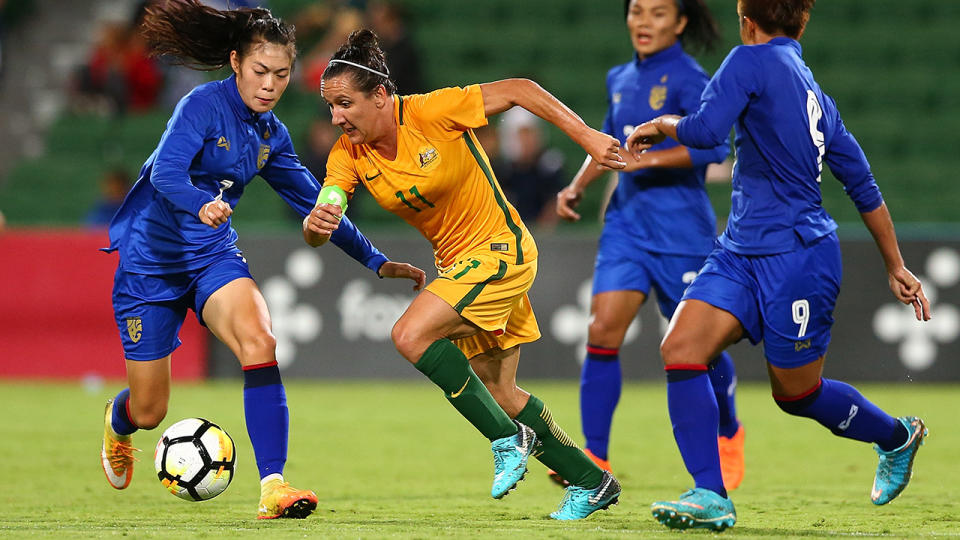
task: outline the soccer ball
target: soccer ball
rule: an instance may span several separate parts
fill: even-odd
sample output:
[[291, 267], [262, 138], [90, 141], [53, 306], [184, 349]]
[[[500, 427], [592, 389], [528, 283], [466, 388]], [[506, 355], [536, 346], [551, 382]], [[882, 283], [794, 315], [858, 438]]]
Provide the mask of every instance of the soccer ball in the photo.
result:
[[158, 477], [165, 488], [174, 495], [187, 501], [201, 501], [210, 499], [220, 494], [228, 487], [235, 473], [236, 458], [235, 447], [232, 439], [220, 426], [201, 418], [188, 418], [173, 424], [162, 435], [155, 449], [155, 467]]

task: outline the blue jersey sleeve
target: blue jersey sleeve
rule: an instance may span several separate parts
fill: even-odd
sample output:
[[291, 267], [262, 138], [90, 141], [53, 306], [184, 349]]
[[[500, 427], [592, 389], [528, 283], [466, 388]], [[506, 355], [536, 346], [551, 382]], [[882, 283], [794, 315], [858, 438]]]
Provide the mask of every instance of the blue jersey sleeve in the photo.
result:
[[728, 139], [730, 131], [736, 120], [747, 105], [751, 96], [761, 92], [763, 83], [762, 79], [757, 72], [759, 61], [749, 47], [739, 46], [732, 50], [703, 91], [698, 112], [682, 118], [677, 127], [678, 141], [688, 147], [707, 149], [716, 147]]
[[[680, 114], [684, 116], [696, 113], [700, 106], [701, 95], [708, 81], [705, 74], [699, 73], [680, 87], [679, 98]], [[722, 143], [712, 148], [705, 149], [688, 147], [688, 151], [694, 168], [704, 166], [710, 163], [721, 163], [729, 154], [729, 136], [727, 136]]]
[[[846, 128], [838, 112], [835, 119], [835, 128], [833, 136], [826, 149], [824, 157], [830, 169], [843, 185], [846, 193], [854, 203], [859, 212], [864, 213], [877, 209], [883, 202], [882, 195], [871, 171], [866, 157], [861, 147], [854, 137]], [[831, 110], [838, 111], [832, 98], [826, 97], [831, 100]]]
[[[259, 173], [283, 199], [304, 218], [313, 208], [320, 189], [319, 183], [308, 169], [302, 165], [294, 151], [293, 145], [285, 126], [281, 125], [280, 134], [281, 140], [265, 167]], [[338, 228], [331, 236], [331, 242], [357, 261], [375, 272], [388, 260], [357, 228], [347, 217], [343, 216]]]
[[191, 93], [179, 102], [159, 143], [150, 178], [151, 184], [162, 196], [178, 208], [196, 216], [202, 207], [213, 200], [213, 196], [193, 186], [189, 172], [190, 166], [197, 154], [202, 149], [207, 130], [215, 121], [215, 107], [203, 96]]
[[381, 266], [389, 260], [386, 256], [381, 253], [356, 227], [344, 214], [337, 229], [331, 236], [330, 241], [353, 258], [374, 272], [378, 272]]

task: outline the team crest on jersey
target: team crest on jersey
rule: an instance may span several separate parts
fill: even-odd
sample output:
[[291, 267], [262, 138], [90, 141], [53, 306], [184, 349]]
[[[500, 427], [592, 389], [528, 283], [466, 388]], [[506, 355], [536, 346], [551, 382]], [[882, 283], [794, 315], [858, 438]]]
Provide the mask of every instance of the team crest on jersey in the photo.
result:
[[225, 148], [228, 152], [230, 149], [230, 144], [228, 140], [223, 136], [220, 136], [217, 142], [217, 146], [223, 148]]
[[435, 148], [428, 146], [421, 146], [418, 151], [419, 165], [421, 169], [433, 168], [440, 160], [440, 156], [438, 152]]
[[264, 131], [263, 138], [264, 139], [269, 139], [271, 135], [268, 129]]
[[142, 336], [142, 321], [140, 317], [126, 318], [127, 331], [133, 343], [138, 343]]
[[265, 144], [261, 144], [259, 150], [257, 164], [257, 168], [260, 169], [264, 166], [269, 158], [270, 152], [270, 145]]
[[664, 85], [656, 85], [651, 88], [651, 91], [649, 97], [649, 104], [652, 110], [659, 110], [664, 106], [667, 94], [667, 87]]

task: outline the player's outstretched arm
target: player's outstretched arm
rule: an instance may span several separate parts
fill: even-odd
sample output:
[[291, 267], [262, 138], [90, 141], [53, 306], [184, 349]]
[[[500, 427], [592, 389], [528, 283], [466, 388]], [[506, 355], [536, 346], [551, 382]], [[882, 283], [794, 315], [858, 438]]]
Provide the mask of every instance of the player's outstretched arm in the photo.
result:
[[922, 284], [905, 266], [899, 247], [891, 217], [884, 202], [877, 209], [861, 214], [862, 219], [874, 238], [885, 264], [888, 276], [889, 285], [895, 297], [904, 304], [913, 305], [917, 320], [925, 321], [931, 319], [932, 315], [928, 301], [922, 289]]
[[589, 127], [577, 114], [536, 83], [527, 79], [508, 79], [499, 81], [480, 84], [484, 105], [484, 112], [487, 117], [503, 112], [515, 106], [519, 106], [558, 127], [589, 154], [600, 166], [610, 169], [623, 169], [626, 165], [619, 155], [619, 141], [615, 138]]

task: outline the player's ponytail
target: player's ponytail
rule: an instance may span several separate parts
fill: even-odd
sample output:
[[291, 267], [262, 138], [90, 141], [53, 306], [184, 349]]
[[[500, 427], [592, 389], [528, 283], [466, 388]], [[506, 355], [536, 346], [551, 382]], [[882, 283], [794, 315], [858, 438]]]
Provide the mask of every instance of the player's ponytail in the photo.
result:
[[[686, 50], [690, 52], [711, 52], [719, 42], [721, 37], [717, 24], [704, 0], [674, 0], [678, 11], [678, 16], [687, 16], [687, 23], [680, 37], [681, 42]], [[624, 0], [624, 17], [628, 17], [631, 0]]]
[[229, 64], [231, 51], [236, 50], [241, 57], [255, 44], [266, 42], [288, 47], [292, 58], [296, 56], [294, 27], [272, 16], [269, 10], [258, 8], [242, 8], [231, 10], [218, 10], [202, 4], [200, 0], [169, 0], [148, 5], [141, 27], [141, 31], [147, 42], [153, 56], [165, 55], [175, 63], [200, 70], [215, 70]]
[[324, 80], [344, 74], [349, 73], [353, 76], [354, 86], [359, 90], [368, 94], [374, 91], [379, 85], [383, 85], [388, 95], [395, 94], [397, 85], [390, 78], [384, 53], [380, 47], [378, 39], [375, 33], [368, 29], [360, 29], [351, 33], [346, 42], [333, 55], [322, 76]]

